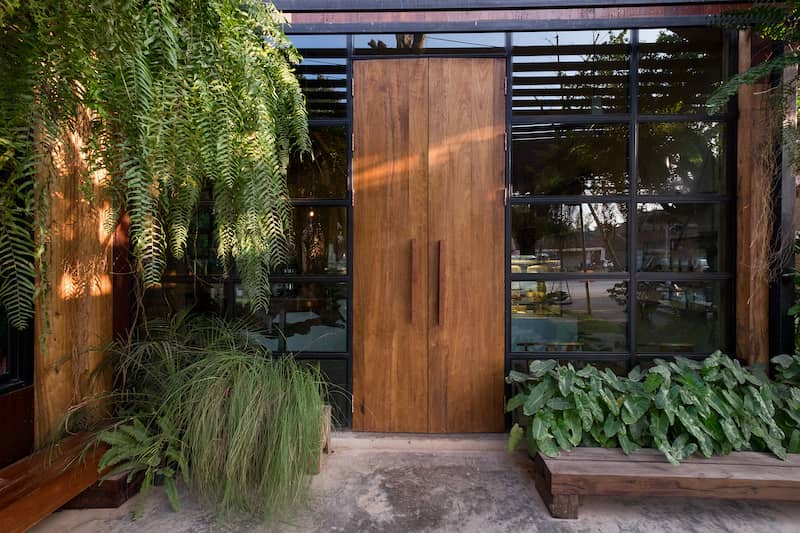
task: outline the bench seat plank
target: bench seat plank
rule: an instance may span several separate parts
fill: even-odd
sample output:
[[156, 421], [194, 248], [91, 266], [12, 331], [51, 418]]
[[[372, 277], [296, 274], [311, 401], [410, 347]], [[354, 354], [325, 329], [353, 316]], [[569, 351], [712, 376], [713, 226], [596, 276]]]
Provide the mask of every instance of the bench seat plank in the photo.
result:
[[[628, 464], [632, 462], [648, 462], [663, 463], [672, 466], [660, 451], [653, 449], [641, 449], [627, 456], [620, 448], [580, 447], [567, 452], [562, 451], [557, 458], [548, 458], [548, 460], [561, 461], [622, 461]], [[771, 454], [758, 452], [743, 451], [724, 456], [713, 456], [709, 458], [697, 456], [683, 460], [680, 464], [709, 464], [760, 465], [792, 468], [800, 467], [800, 454], [790, 454], [786, 461], [780, 459]]]
[[797, 456], [792, 456], [789, 461], [782, 461], [768, 454], [752, 452], [735, 452], [729, 456], [706, 459], [697, 457], [684, 461], [679, 465], [670, 465], [657, 450], [641, 450], [628, 457], [619, 449], [579, 448], [555, 458], [537, 455], [534, 459], [534, 474], [537, 488], [554, 517], [576, 518], [580, 496], [590, 495], [631, 496], [673, 496], [733, 499], [777, 500], [800, 501], [800, 464]]

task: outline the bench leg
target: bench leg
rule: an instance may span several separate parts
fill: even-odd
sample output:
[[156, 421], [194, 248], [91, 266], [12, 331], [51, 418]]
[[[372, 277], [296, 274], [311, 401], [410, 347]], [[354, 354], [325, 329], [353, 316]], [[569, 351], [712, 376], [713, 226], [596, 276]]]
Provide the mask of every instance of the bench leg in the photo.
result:
[[552, 495], [548, 507], [553, 517], [563, 519], [578, 519], [579, 495]]

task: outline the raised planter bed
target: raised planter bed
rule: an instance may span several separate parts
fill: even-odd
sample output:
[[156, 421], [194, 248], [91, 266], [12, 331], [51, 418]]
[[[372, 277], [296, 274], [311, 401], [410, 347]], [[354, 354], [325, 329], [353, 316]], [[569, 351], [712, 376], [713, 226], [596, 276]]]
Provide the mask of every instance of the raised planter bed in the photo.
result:
[[554, 518], [577, 518], [581, 496], [677, 496], [697, 498], [772, 500], [800, 501], [800, 456], [792, 456], [785, 462], [769, 454], [752, 452], [735, 452], [727, 456], [687, 459], [677, 466], [669, 464], [658, 450], [640, 450], [627, 457], [620, 449], [590, 448], [577, 448], [569, 452], [562, 452], [559, 457], [553, 458], [537, 453], [533, 460], [536, 487]]

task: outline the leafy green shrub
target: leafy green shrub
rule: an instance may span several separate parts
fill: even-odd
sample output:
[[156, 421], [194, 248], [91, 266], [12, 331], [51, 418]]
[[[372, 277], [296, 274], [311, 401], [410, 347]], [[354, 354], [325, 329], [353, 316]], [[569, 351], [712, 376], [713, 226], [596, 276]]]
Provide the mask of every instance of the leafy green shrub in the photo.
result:
[[675, 464], [699, 451], [703, 456], [724, 455], [734, 450], [770, 451], [784, 460], [788, 452], [800, 452], [800, 391], [796, 382], [800, 372], [800, 358], [776, 358], [776, 365], [784, 379], [772, 382], [762, 373], [743, 368], [738, 361], [717, 351], [701, 362], [678, 357], [673, 361], [656, 360], [654, 366], [644, 371], [636, 367], [625, 377], [619, 377], [609, 370], [601, 371], [590, 365], [577, 371], [571, 364], [560, 365], [554, 360], [532, 361], [528, 373], [512, 371], [506, 380], [520, 391], [507, 403], [507, 410], [517, 412], [519, 420], [512, 429], [508, 447], [515, 450], [524, 438], [532, 452], [539, 451], [548, 456], [558, 455], [559, 449], [568, 450], [580, 446], [621, 447], [627, 455], [642, 447], [658, 448], [671, 463]]
[[788, 445], [789, 452], [800, 453], [800, 356], [781, 355], [772, 359], [775, 366], [775, 382], [776, 396], [781, 399], [776, 412], [776, 420], [779, 426], [789, 438]]
[[288, 358], [274, 359], [264, 347], [266, 339], [246, 323], [178, 314], [171, 322], [152, 322], [142, 329], [141, 337], [127, 345], [115, 347], [115, 368], [121, 388], [117, 401], [120, 420], [112, 428], [99, 434], [99, 438], [111, 446], [101, 461], [101, 468], [115, 466], [112, 472], [129, 472], [129, 479], [139, 472], [144, 472], [143, 493], [147, 492], [157, 477], [163, 478], [173, 509], [178, 507], [175, 479], [179, 472], [194, 492], [223, 512], [240, 511], [268, 515], [280, 515], [307, 490], [311, 466], [319, 459], [322, 425], [322, 387], [319, 372]]

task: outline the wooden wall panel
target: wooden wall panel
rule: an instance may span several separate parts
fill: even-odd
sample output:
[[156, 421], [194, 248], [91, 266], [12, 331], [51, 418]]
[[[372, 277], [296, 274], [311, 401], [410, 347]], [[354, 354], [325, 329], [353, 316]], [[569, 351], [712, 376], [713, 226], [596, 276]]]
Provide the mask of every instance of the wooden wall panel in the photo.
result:
[[[87, 168], [81, 152], [89, 126], [89, 116], [84, 116], [74, 133], [53, 148], [52, 157], [55, 169], [47, 196], [51, 199], [48, 220], [50, 245], [46, 256], [48, 292], [43, 306], [37, 306], [34, 366], [35, 408], [35, 430], [37, 446], [42, 446], [58, 434], [69, 407], [90, 395], [108, 390], [111, 381], [108, 377], [90, 384], [90, 375], [104, 356], [103, 350], [112, 339], [112, 315], [113, 301], [110, 271], [113, 234], [105, 231], [104, 224], [109, 206], [101, 198], [99, 183], [103, 176], [99, 173], [92, 174], [90, 183], [83, 184]], [[85, 188], [89, 189], [94, 200], [88, 201]]]
[[716, 14], [728, 10], [749, 7], [749, 3], [742, 2], [738, 4], [709, 4], [642, 6], [574, 8], [541, 8], [519, 9], [415, 11], [388, 11], [314, 12], [287, 13], [288, 22], [293, 25], [377, 24], [402, 23], [471, 23], [478, 24], [482, 21], [557, 21], [626, 19], [666, 17], [699, 17]]
[[504, 342], [504, 170], [505, 95], [503, 90], [505, 68], [504, 59], [430, 59], [430, 102], [429, 165], [429, 253], [438, 255], [429, 272], [432, 296], [430, 311], [435, 317], [430, 326], [429, 408], [430, 432], [501, 432], [504, 428], [503, 404]]
[[427, 281], [424, 265], [428, 262], [425, 245], [427, 221], [428, 60], [366, 60], [353, 63], [355, 85], [353, 179], [354, 194], [353, 383], [353, 430], [427, 432], [427, 316], [425, 304]]
[[[736, 353], [739, 359], [749, 364], [769, 365], [769, 262], [771, 227], [769, 218], [766, 214], [772, 190], [772, 177], [763, 173], [757, 161], [763, 149], [770, 149], [764, 145], [764, 133], [767, 129], [766, 112], [767, 99], [764, 94], [769, 82], [763, 81], [750, 86], [743, 86], [738, 93], [739, 115], [737, 138], [737, 231], [736, 296]], [[741, 31], [739, 37], [739, 72], [745, 71], [751, 66], [753, 55], [753, 38], [750, 31]]]

